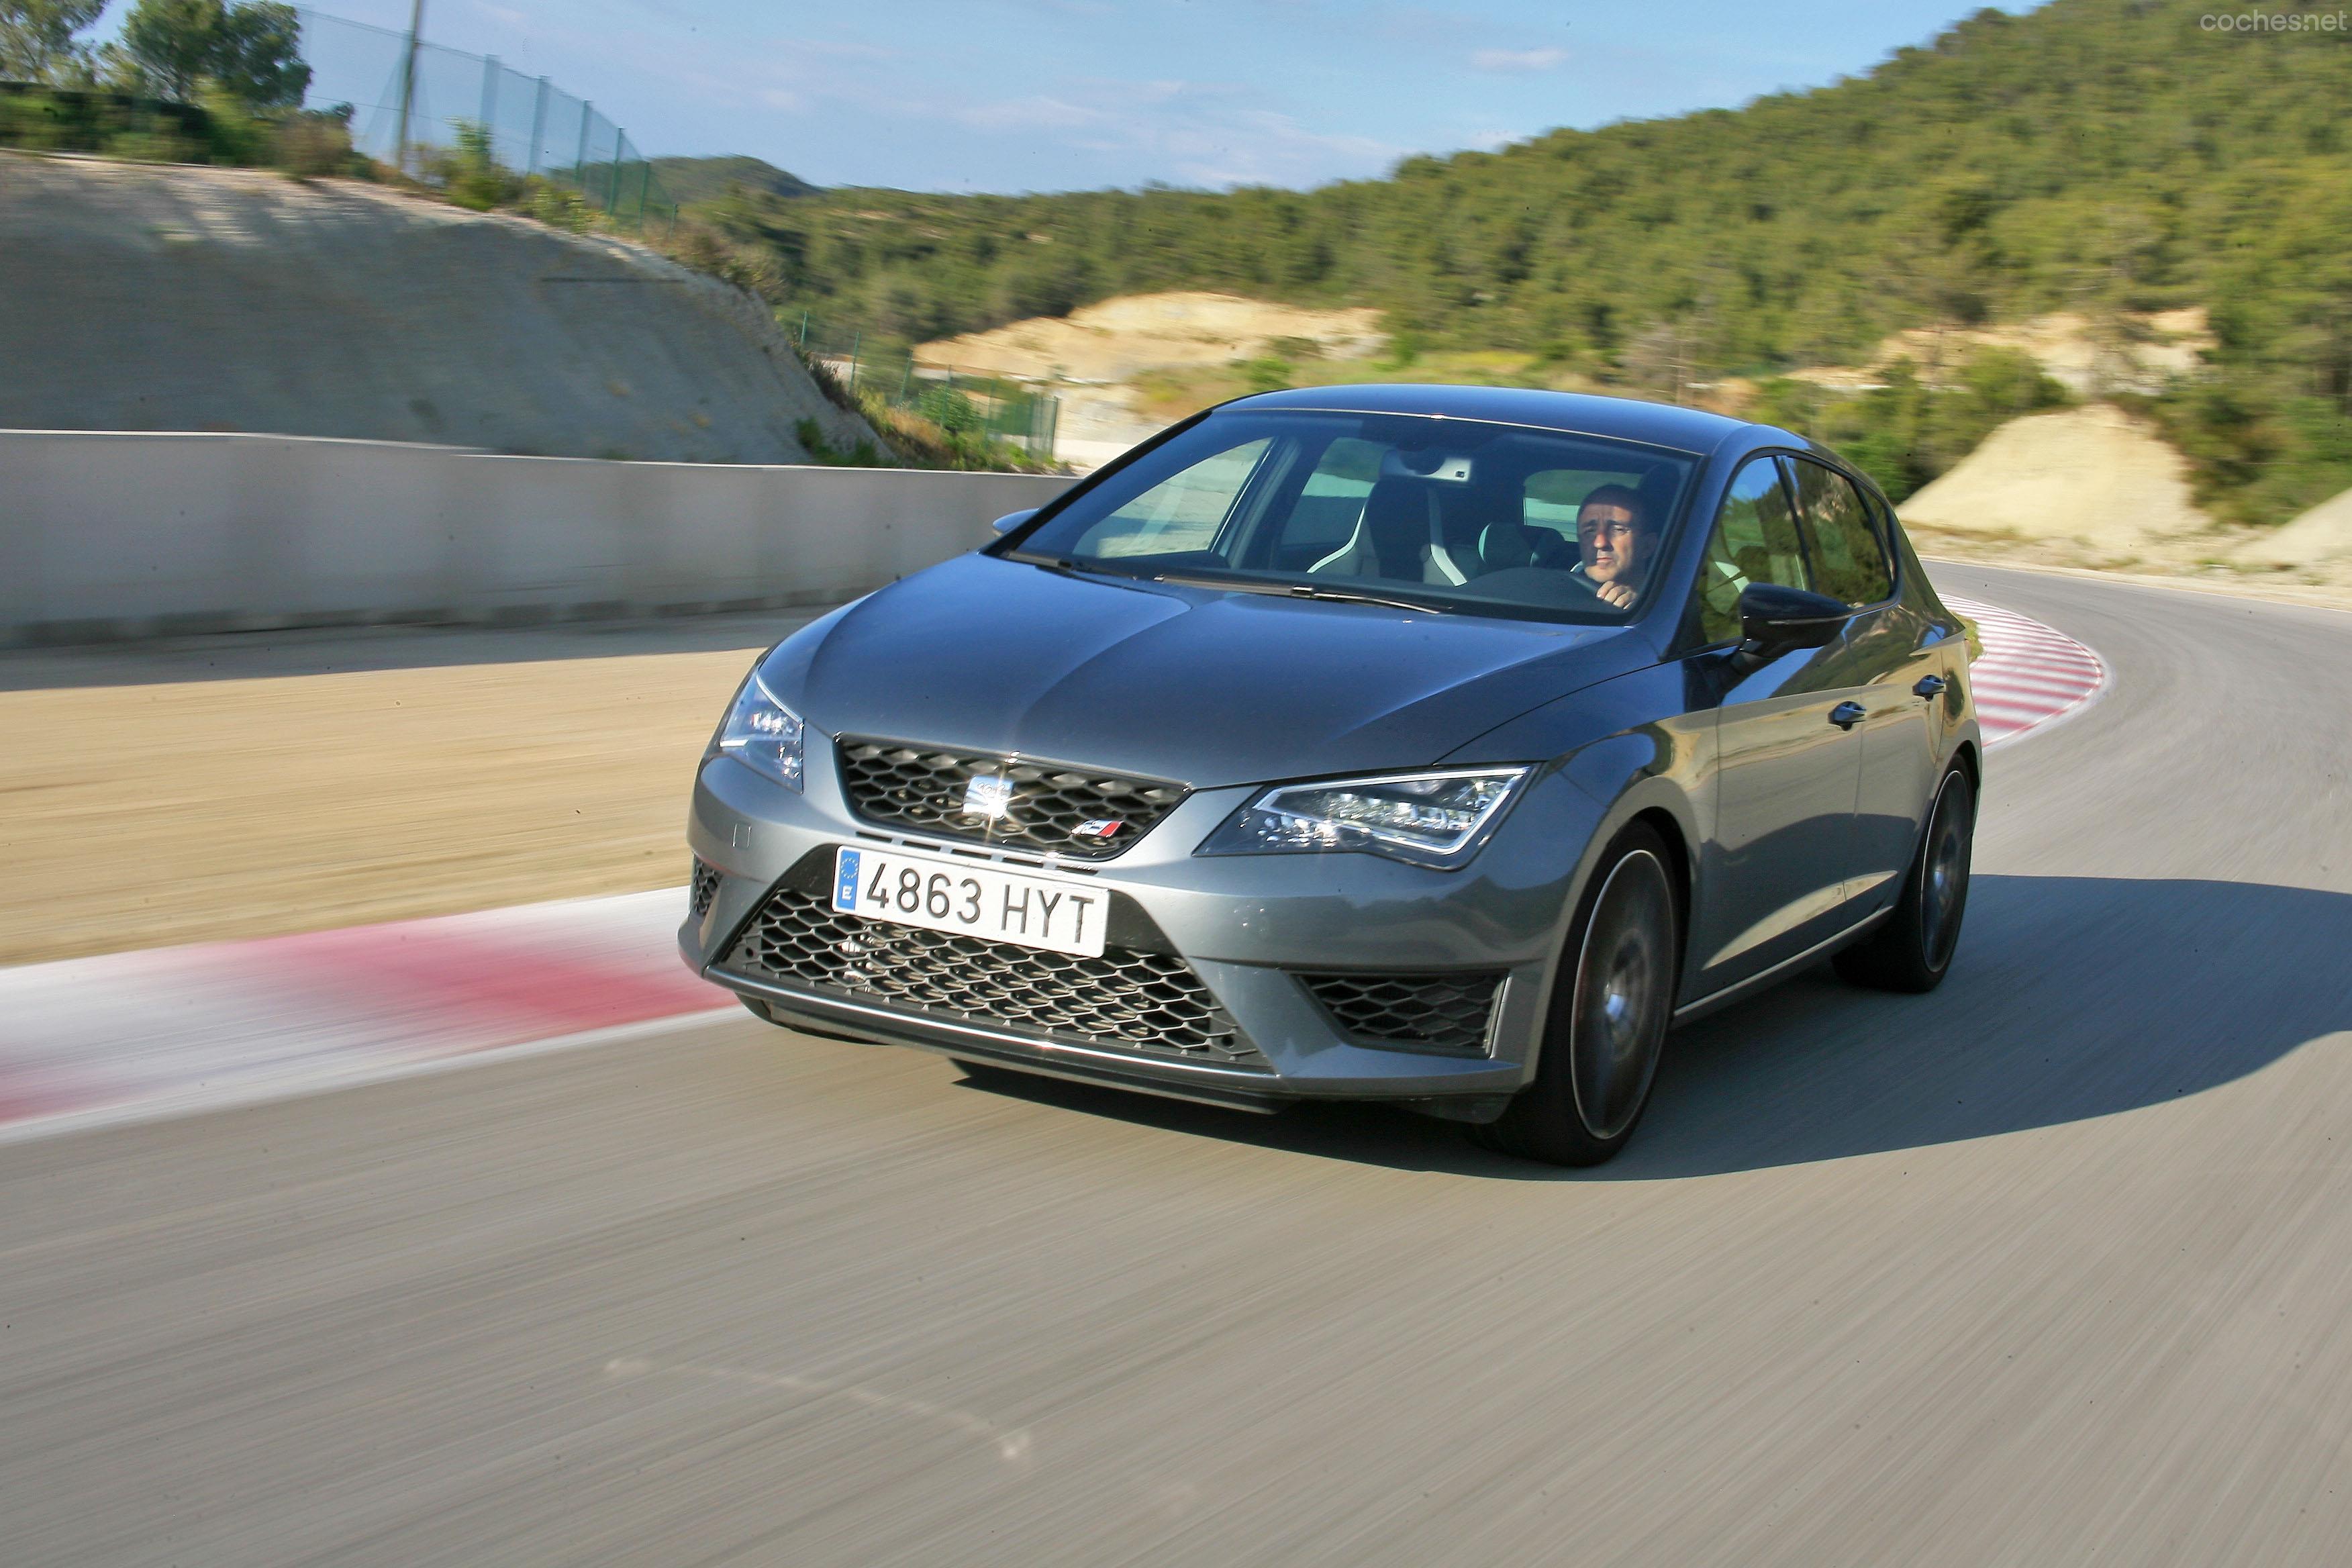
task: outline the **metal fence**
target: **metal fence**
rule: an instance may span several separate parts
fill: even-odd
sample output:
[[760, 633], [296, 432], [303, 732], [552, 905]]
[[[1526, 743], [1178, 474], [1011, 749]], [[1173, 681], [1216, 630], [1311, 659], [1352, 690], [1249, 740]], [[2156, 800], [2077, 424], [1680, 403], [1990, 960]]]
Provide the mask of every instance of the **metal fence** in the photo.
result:
[[486, 58], [417, 40], [413, 47], [408, 35], [299, 8], [302, 56], [312, 70], [304, 107], [320, 110], [349, 103], [353, 143], [371, 157], [415, 169], [418, 151], [457, 148], [462, 125], [484, 127], [495, 162], [519, 174], [540, 176], [579, 191], [589, 204], [627, 227], [675, 221], [676, 205], [647, 161], [616, 124], [586, 101], [554, 88], [545, 77], [529, 77]]
[[890, 405], [910, 409], [954, 436], [972, 435], [1021, 447], [1034, 457], [1050, 460], [1054, 454], [1060, 399], [1044, 389], [1009, 378], [919, 360], [909, 349], [868, 341], [862, 329], [823, 321], [811, 311], [780, 311], [780, 321], [804, 353], [853, 391], [875, 395]]

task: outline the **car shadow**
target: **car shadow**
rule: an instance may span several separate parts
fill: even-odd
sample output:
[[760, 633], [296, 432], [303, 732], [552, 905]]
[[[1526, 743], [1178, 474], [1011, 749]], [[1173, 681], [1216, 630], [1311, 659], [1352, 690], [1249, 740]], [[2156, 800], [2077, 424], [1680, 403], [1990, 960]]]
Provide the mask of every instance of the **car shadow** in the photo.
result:
[[992, 1074], [983, 1087], [1042, 1104], [1320, 1158], [1512, 1180], [1657, 1180], [1787, 1165], [1969, 1140], [2131, 1111], [2239, 1079], [2322, 1036], [2352, 1028], [2352, 895], [2283, 887], [2208, 880], [1980, 875], [1974, 881], [1963, 943], [1945, 985], [1926, 997], [1864, 992], [1839, 983], [1825, 965], [1673, 1035], [1646, 1121], [1623, 1156], [1594, 1171], [1560, 1171], [1482, 1151], [1448, 1124], [1370, 1105], [1307, 1105], [1267, 1118], [1046, 1079]]

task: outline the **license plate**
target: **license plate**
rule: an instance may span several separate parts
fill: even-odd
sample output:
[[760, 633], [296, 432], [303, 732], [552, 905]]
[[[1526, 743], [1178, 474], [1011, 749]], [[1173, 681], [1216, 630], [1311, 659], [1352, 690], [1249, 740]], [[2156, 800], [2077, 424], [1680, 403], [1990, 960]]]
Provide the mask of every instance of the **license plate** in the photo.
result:
[[1082, 956], [1099, 956], [1104, 951], [1108, 897], [1100, 888], [1071, 879], [1017, 873], [940, 855], [838, 847], [831, 906], [838, 912]]

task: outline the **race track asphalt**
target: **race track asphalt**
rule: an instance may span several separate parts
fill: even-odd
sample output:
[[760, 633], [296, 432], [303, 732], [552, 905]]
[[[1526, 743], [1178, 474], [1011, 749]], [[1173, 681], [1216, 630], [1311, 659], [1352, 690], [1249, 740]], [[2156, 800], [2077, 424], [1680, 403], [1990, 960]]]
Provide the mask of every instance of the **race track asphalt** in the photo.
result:
[[1927, 999], [1859, 994], [1817, 973], [1678, 1035], [1637, 1147], [1599, 1173], [1561, 1173], [1478, 1152], [1445, 1125], [1350, 1107], [1259, 1119], [1059, 1086], [981, 1088], [942, 1059], [715, 1022], [254, 1107], [0, 1146], [0, 1561], [12, 1564], [854, 1563], [2337, 1563], [2352, 1552], [2352, 614], [1944, 564], [1944, 586], [2042, 618], [2099, 649], [2116, 683], [2087, 712], [1994, 754], [1967, 933], [1953, 978]]

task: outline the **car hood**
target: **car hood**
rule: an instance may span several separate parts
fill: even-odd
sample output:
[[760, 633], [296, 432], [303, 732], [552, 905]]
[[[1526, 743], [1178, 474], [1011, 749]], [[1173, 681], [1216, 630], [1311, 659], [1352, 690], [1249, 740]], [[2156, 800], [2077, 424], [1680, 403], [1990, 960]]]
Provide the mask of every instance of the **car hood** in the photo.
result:
[[1626, 667], [1627, 630], [1448, 615], [1082, 576], [977, 554], [954, 559], [872, 595], [782, 644], [762, 671], [772, 689], [819, 731], [1040, 758], [1179, 781], [1198, 787], [1430, 763], [1507, 720]]

